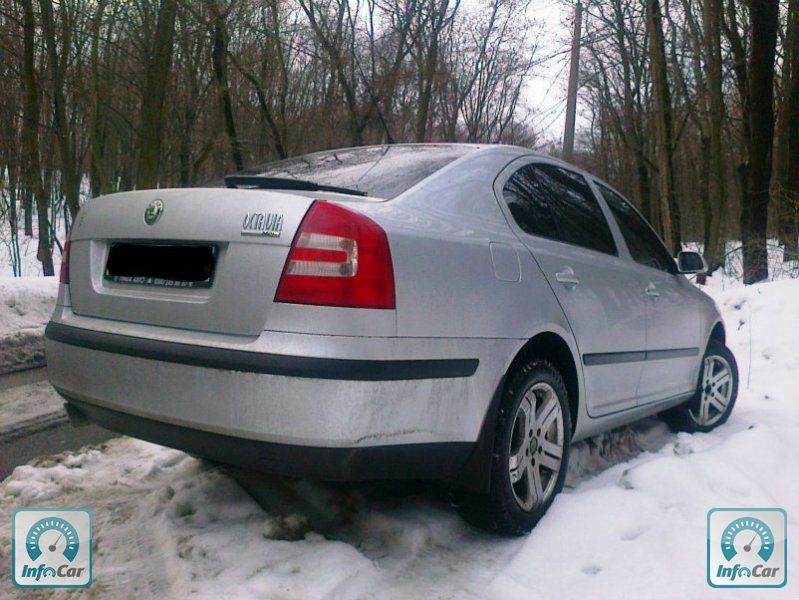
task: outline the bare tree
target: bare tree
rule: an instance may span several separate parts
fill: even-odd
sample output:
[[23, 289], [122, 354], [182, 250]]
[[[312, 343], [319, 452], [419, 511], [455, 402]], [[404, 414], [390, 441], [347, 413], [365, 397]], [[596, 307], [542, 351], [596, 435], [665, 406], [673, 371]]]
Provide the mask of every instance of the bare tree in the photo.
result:
[[420, 142], [428, 141], [428, 130], [432, 100], [433, 89], [440, 62], [440, 49], [445, 29], [451, 25], [460, 5], [460, 0], [454, 0], [451, 4], [450, 0], [422, 0], [417, 6], [412, 34], [415, 42], [413, 46], [413, 54], [417, 67], [417, 82], [418, 86], [417, 107], [417, 116], [415, 134], [415, 141]]
[[67, 118], [64, 79], [65, 66], [72, 42], [72, 34], [74, 27], [74, 16], [67, 2], [61, 2], [58, 7], [61, 14], [62, 34], [60, 48], [58, 47], [53, 16], [53, 3], [49, 0], [40, 0], [42, 19], [42, 31], [45, 39], [52, 82], [50, 89], [53, 100], [53, 124], [61, 156], [60, 167], [62, 188], [66, 196], [67, 205], [73, 218], [77, 213], [79, 206], [80, 167], [77, 163], [74, 142], [74, 130], [70, 129]]
[[781, 185], [782, 199], [778, 221], [778, 232], [785, 245], [785, 258], [796, 260], [799, 255], [799, 0], [790, 0], [788, 5], [787, 22], [786, 49], [784, 60], [786, 66], [783, 84], [786, 89], [784, 107], [784, 132], [787, 162]]
[[675, 192], [673, 153], [674, 147], [672, 106], [670, 86], [668, 79], [660, 0], [647, 0], [647, 19], [651, 57], [650, 67], [653, 80], [655, 116], [658, 145], [657, 173], [663, 236], [675, 254], [680, 248], [680, 215]]
[[[146, 69], [146, 80], [143, 90], [141, 101], [140, 141], [138, 166], [136, 178], [138, 187], [156, 187], [159, 182], [159, 172], [163, 131], [163, 109], [172, 61], [177, 5], [176, 0], [161, 0], [157, 21]], [[40, 0], [45, 3], [49, 0]]]
[[39, 92], [34, 59], [36, 26], [32, 0], [22, 0], [24, 45], [23, 66], [23, 78], [25, 90], [25, 99], [22, 136], [26, 166], [25, 170], [28, 188], [32, 191], [36, 204], [38, 219], [38, 234], [39, 238], [37, 256], [42, 265], [44, 276], [54, 276], [52, 256], [52, 247], [50, 242], [49, 205], [42, 183], [39, 155], [38, 138], [40, 108], [39, 103]]
[[748, 135], [746, 142], [748, 161], [742, 172], [744, 187], [740, 225], [743, 249], [744, 282], [748, 284], [768, 279], [767, 232], [772, 166], [772, 153], [774, 137], [774, 84], [775, 58], [779, 19], [779, 0], [747, 0], [751, 29], [751, 45], [747, 67], [747, 92], [744, 117], [748, 122]]
[[724, 125], [725, 109], [723, 94], [723, 71], [721, 47], [721, 25], [722, 19], [721, 0], [704, 0], [702, 13], [704, 30], [704, 52], [709, 117], [708, 122], [708, 176], [710, 181], [707, 201], [704, 206], [704, 244], [706, 257], [711, 265], [717, 264], [721, 258], [722, 248], [721, 243], [722, 217], [728, 206], [728, 190], [725, 166], [725, 151], [722, 138]]
[[224, 120], [224, 124], [230, 147], [231, 156], [237, 172], [243, 170], [244, 164], [241, 147], [237, 133], [227, 68], [228, 44], [227, 18], [233, 7], [232, 3], [223, 11], [215, 0], [205, 0], [206, 8], [210, 15], [210, 24], [212, 40], [212, 60], [214, 77], [218, 90], [222, 115]]
[[[358, 78], [356, 73], [354, 52], [355, 48], [355, 31], [352, 25], [354, 21], [349, 15], [352, 9], [346, 0], [319, 1], [311, 0], [299, 0], [299, 4], [306, 15], [314, 35], [321, 46], [342, 91], [348, 114], [350, 137], [352, 145], [363, 145], [363, 131], [371, 117], [374, 106], [370, 101], [363, 110], [363, 104], [359, 99]], [[355, 1], [355, 12], [360, 8], [360, 0]]]

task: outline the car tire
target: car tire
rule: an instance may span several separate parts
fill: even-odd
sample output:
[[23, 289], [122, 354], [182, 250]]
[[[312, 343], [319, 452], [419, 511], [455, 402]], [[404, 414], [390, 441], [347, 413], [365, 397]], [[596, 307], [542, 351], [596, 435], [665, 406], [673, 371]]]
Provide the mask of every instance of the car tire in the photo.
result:
[[696, 392], [689, 401], [661, 413], [661, 417], [674, 432], [709, 432], [727, 421], [734, 407], [738, 391], [738, 370], [734, 355], [724, 344], [716, 340], [711, 340], [704, 355]]
[[459, 506], [462, 516], [469, 522], [481, 528], [508, 535], [521, 535], [530, 531], [546, 512], [556, 496], [562, 489], [568, 465], [570, 439], [572, 431], [567, 391], [561, 375], [549, 362], [538, 359], [528, 363], [514, 373], [509, 380], [500, 403], [494, 447], [491, 462], [490, 491], [486, 494], [472, 494], [462, 498]]

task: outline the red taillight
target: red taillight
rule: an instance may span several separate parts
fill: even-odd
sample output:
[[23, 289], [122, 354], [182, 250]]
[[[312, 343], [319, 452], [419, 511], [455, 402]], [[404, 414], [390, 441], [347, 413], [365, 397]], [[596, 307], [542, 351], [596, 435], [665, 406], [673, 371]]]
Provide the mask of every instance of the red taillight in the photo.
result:
[[367, 217], [338, 205], [321, 200], [315, 200], [302, 222], [291, 246], [275, 296], [275, 302], [359, 308], [395, 309], [395, 293], [392, 261], [386, 234], [378, 225]]
[[60, 269], [60, 275], [59, 279], [60, 283], [65, 284], [69, 284], [69, 267], [70, 245], [70, 241], [67, 240], [64, 245], [61, 264]]

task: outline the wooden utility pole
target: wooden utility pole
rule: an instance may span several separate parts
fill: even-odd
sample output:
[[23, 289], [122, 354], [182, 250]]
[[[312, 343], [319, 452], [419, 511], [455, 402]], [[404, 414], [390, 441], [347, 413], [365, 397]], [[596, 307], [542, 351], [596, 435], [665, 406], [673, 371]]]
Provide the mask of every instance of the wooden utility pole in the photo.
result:
[[570, 69], [567, 98], [566, 117], [563, 145], [563, 156], [564, 160], [568, 161], [572, 160], [574, 145], [576, 112], [577, 92], [579, 75], [579, 67], [582, 15], [582, 3], [578, 0], [575, 5], [574, 22], [574, 27], [571, 51]]

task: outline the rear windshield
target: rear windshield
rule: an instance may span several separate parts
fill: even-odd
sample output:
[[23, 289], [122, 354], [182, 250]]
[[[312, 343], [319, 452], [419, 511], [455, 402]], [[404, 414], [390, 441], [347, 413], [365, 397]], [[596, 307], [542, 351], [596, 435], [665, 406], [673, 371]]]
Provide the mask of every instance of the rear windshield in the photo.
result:
[[384, 145], [338, 150], [330, 150], [291, 158], [254, 167], [246, 170], [241, 174], [304, 180], [320, 184], [358, 190], [375, 197], [390, 199], [399, 195], [446, 165], [478, 148], [478, 146], [460, 145]]

